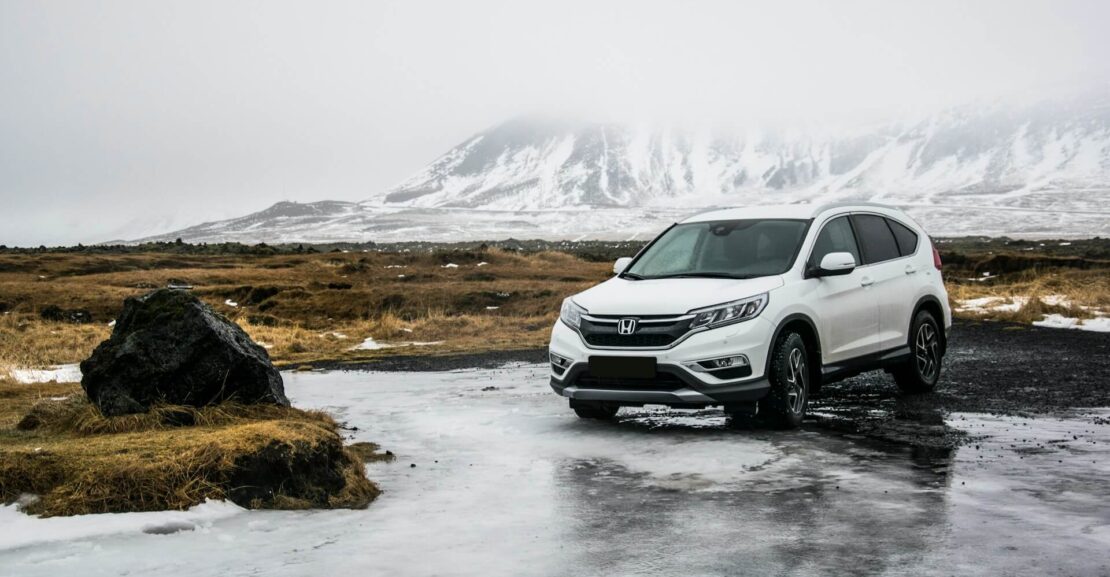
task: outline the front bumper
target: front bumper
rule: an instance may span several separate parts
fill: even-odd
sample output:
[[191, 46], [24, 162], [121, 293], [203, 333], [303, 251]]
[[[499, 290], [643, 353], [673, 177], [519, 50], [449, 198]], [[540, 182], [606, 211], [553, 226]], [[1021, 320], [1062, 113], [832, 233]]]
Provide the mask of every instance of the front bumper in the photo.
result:
[[[694, 334], [673, 347], [665, 350], [599, 349], [588, 347], [578, 333], [557, 320], [552, 332], [550, 352], [570, 360], [570, 365], [561, 373], [552, 366], [550, 383], [555, 392], [572, 400], [585, 401], [601, 401], [625, 405], [658, 404], [681, 407], [742, 404], [756, 401], [764, 397], [770, 388], [764, 373], [774, 327], [770, 322], [758, 317], [752, 320]], [[590, 378], [588, 363], [591, 356], [655, 357], [659, 379], [652, 381], [602, 381]], [[687, 363], [740, 354], [748, 358], [751, 374], [735, 379], [720, 379], [707, 372], [694, 371], [686, 367]]]

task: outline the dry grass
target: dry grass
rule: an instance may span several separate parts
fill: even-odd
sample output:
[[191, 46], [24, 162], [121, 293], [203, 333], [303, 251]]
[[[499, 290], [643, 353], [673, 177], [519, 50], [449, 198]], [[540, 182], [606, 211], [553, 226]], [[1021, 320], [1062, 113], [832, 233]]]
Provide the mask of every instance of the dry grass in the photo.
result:
[[78, 362], [86, 358], [95, 346], [110, 335], [110, 328], [104, 325], [81, 325], [43, 321], [33, 316], [22, 314], [8, 314], [0, 316], [0, 369], [10, 366], [29, 367], [36, 367]]
[[[257, 342], [264, 343], [274, 361], [287, 366], [318, 360], [339, 359], [353, 361], [389, 354], [441, 354], [466, 351], [505, 350], [542, 347], [546, 345], [552, 324], [557, 317], [557, 311], [544, 316], [477, 315], [473, 314], [451, 315], [441, 311], [429, 311], [408, 322], [388, 312], [377, 319], [339, 324], [326, 331], [309, 330], [299, 326], [269, 326], [257, 324], [241, 318], [238, 322]], [[375, 342], [387, 344], [388, 348], [376, 350], [360, 350], [355, 348], [367, 338], [373, 338]]]
[[390, 451], [382, 451], [380, 446], [374, 443], [366, 442], [357, 442], [347, 446], [350, 451], [364, 462], [391, 462], [395, 460], [395, 455]]
[[7, 503], [28, 492], [39, 496], [27, 512], [50, 516], [108, 512], [183, 509], [209, 499], [229, 499], [241, 505], [260, 508], [364, 507], [380, 492], [364, 475], [361, 458], [344, 448], [335, 423], [325, 414], [271, 406], [226, 405], [197, 409], [186, 407], [160, 407], [142, 415], [103, 417], [81, 396], [78, 386], [53, 384], [0, 386], [0, 499]]
[[[1110, 272], [1105, 269], [1087, 270], [1054, 270], [1024, 271], [984, 281], [970, 282], [950, 277], [947, 288], [956, 315], [964, 318], [1001, 320], [1026, 323], [1042, 320], [1046, 314], [1058, 314], [1074, 318], [1091, 318], [1097, 312], [1110, 313]], [[955, 311], [960, 302], [984, 297], [996, 297], [1001, 299], [998, 304], [1023, 303], [1016, 311]]]
[[[562, 299], [609, 277], [610, 264], [584, 261], [565, 253], [549, 252], [527, 255], [493, 249], [481, 251], [451, 251], [416, 253], [338, 253], [264, 256], [248, 255], [178, 255], [0, 254], [0, 312], [0, 357], [0, 383], [9, 366], [36, 367], [80, 361], [111, 331], [106, 325], [118, 312], [124, 299], [176, 280], [191, 283], [199, 297], [243, 326], [255, 340], [265, 344], [276, 363], [290, 367], [321, 360], [357, 361], [400, 354], [436, 354], [544, 347]], [[991, 313], [988, 317], [1028, 322], [1049, 311], [1082, 318], [1094, 310], [1110, 311], [1110, 270], [1091, 260], [1093, 268], [1049, 268], [1050, 261], [1023, 256], [1021, 261], [993, 253], [986, 263], [973, 259], [944, 270], [953, 301], [987, 296], [1012, 297], [1066, 296], [1071, 309], [1063, 310], [1034, 301], [1016, 313]], [[95, 323], [82, 325], [43, 321], [38, 312], [51, 305], [90, 312]], [[372, 350], [351, 350], [369, 337], [386, 344], [441, 342], [430, 346], [401, 346]], [[983, 268], [1003, 273], [986, 282], [967, 282]]]
[[[316, 360], [358, 360], [395, 354], [433, 354], [544, 347], [562, 299], [608, 277], [610, 264], [586, 262], [564, 253], [549, 252], [527, 255], [493, 249], [479, 252], [459, 251], [432, 253], [340, 253], [264, 256], [93, 255], [83, 254], [0, 255], [0, 312], [0, 359], [0, 371], [9, 366], [36, 367], [81, 361], [111, 331], [106, 324], [118, 314], [124, 299], [176, 281], [191, 283], [200, 298], [244, 327], [255, 340], [266, 344], [274, 361], [288, 366]], [[41, 320], [38, 313], [50, 306], [90, 312], [94, 323], [81, 325]], [[444, 341], [432, 346], [401, 346], [374, 351], [350, 350], [368, 337], [385, 344]]]

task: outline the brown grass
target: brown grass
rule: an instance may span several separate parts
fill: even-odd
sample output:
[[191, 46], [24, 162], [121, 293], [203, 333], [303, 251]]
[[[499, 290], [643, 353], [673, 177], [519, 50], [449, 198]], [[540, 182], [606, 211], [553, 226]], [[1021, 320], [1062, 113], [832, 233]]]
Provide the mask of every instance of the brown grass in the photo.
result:
[[110, 329], [103, 325], [81, 325], [43, 321], [33, 316], [21, 314], [0, 315], [0, 370], [4, 370], [8, 367], [36, 367], [79, 362], [88, 356], [96, 345], [110, 335]]
[[[141, 294], [174, 280], [191, 283], [197, 296], [244, 327], [256, 340], [271, 346], [269, 352], [277, 364], [294, 365], [317, 360], [358, 360], [395, 354], [433, 354], [544, 347], [562, 299], [608, 277], [610, 264], [586, 262], [564, 253], [548, 252], [524, 256], [510, 251], [488, 250], [421, 253], [341, 253], [263, 256], [187, 256], [156, 254], [114, 255], [62, 254], [0, 255], [0, 310], [9, 312], [0, 319], [0, 370], [8, 366], [35, 367], [80, 361], [111, 331], [106, 324], [118, 314], [124, 298]], [[50, 305], [90, 311], [94, 324], [82, 325], [43, 321], [38, 314]], [[368, 337], [386, 343], [445, 341], [440, 345], [395, 347], [374, 351], [350, 350]]]
[[[1110, 313], [1110, 271], [1103, 269], [1087, 270], [1056, 270], [1024, 271], [981, 282], [970, 282], [957, 278], [949, 278], [947, 287], [954, 311], [961, 301], [985, 297], [1000, 297], [1004, 303], [1014, 303], [1016, 297], [1028, 298], [1027, 302], [1016, 311], [994, 311], [985, 313], [970, 311], [955, 311], [956, 315], [964, 318], [1001, 320], [1026, 323], [1042, 320], [1046, 314], [1059, 314], [1074, 318], [1091, 318], [1095, 312]], [[1066, 304], [1048, 304], [1049, 296], [1063, 296]]]
[[364, 507], [380, 492], [364, 475], [361, 458], [343, 447], [336, 423], [325, 414], [271, 406], [224, 405], [199, 409], [187, 407], [159, 407], [143, 415], [104, 417], [84, 399], [76, 385], [43, 384], [0, 387], [0, 499], [9, 503], [25, 492], [41, 496], [26, 510], [47, 516], [108, 512], [183, 509], [209, 499], [229, 499], [241, 505], [259, 508]]
[[[545, 347], [562, 298], [608, 278], [610, 264], [585, 261], [564, 253], [549, 252], [527, 255], [492, 249], [481, 251], [450, 251], [411, 253], [360, 252], [292, 255], [180, 255], [0, 254], [0, 312], [0, 352], [0, 383], [8, 366], [37, 367], [80, 361], [110, 332], [107, 324], [119, 311], [123, 299], [178, 280], [191, 283], [199, 297], [243, 326], [254, 339], [268, 346], [273, 361], [287, 367], [325, 360], [357, 361], [386, 356]], [[949, 293], [953, 300], [987, 297], [1065, 295], [1074, 306], [1068, 311], [1034, 302], [1016, 313], [992, 313], [986, 317], [1029, 322], [1049, 310], [1080, 318], [1093, 314], [1079, 305], [1110, 312], [1110, 271], [1105, 268], [1034, 268], [1009, 270], [987, 282], [968, 282], [981, 265], [998, 272], [1000, 263], [966, 262], [966, 270], [946, 266]], [[95, 323], [82, 325], [43, 321], [38, 313], [49, 305], [90, 311]], [[371, 351], [351, 350], [369, 336], [380, 343], [443, 342], [433, 346], [401, 346]], [[961, 316], [983, 319], [983, 315], [956, 313]]]
[[347, 447], [352, 453], [364, 462], [391, 462], [395, 460], [395, 455], [389, 451], [382, 451], [380, 446], [375, 443], [365, 442], [356, 442]]

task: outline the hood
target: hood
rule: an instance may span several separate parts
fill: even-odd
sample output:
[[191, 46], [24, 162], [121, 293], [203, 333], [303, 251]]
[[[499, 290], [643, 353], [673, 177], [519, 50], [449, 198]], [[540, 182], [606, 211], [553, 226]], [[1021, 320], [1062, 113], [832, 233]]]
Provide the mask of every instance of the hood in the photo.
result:
[[780, 275], [751, 279], [726, 279], [692, 278], [645, 280], [629, 280], [616, 277], [573, 296], [573, 300], [592, 314], [605, 315], [646, 315], [683, 314], [691, 310], [754, 296], [784, 285]]

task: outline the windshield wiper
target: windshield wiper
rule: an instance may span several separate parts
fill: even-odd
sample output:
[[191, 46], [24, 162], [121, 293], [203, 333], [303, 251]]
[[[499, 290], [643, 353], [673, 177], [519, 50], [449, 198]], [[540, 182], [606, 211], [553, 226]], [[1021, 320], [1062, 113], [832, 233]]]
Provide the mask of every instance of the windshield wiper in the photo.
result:
[[646, 278], [642, 276], [634, 273], [623, 272], [619, 275], [619, 278], [623, 278], [633, 280], [643, 280]]
[[744, 279], [753, 278], [755, 277], [742, 275], [734, 275], [725, 273], [705, 272], [694, 272], [690, 273], [685, 273], [647, 277], [653, 279], [684, 278], [712, 278], [735, 279]]

